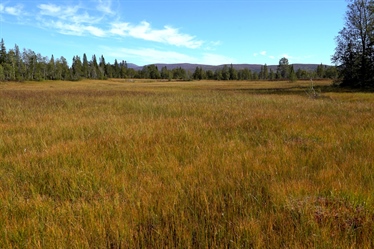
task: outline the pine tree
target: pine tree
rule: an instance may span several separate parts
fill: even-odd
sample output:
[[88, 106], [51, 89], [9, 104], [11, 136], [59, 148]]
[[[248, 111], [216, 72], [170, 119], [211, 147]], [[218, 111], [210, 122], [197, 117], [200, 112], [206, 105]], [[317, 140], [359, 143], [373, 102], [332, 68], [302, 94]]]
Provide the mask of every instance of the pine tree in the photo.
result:
[[229, 79], [232, 80], [237, 80], [237, 72], [235, 68], [234, 68], [232, 64], [231, 65], [229, 69]]
[[346, 13], [346, 20], [345, 27], [341, 30], [336, 38], [337, 44], [332, 60], [338, 67], [342, 80], [342, 85], [353, 87], [361, 87], [374, 86], [374, 4], [374, 0], [351, 0], [348, 5], [348, 9]]
[[280, 59], [279, 64], [277, 70], [277, 79], [288, 79], [290, 71], [289, 62], [287, 58], [283, 57], [284, 58]]
[[72, 70], [72, 80], [80, 80], [82, 76], [82, 63], [80, 57], [78, 55], [73, 57]]
[[0, 47], [0, 64], [2, 64], [6, 62], [6, 58], [7, 54], [6, 48], [4, 42], [3, 38], [2, 40], [1, 38]]
[[291, 65], [290, 68], [289, 78], [290, 82], [294, 82], [297, 81], [297, 77], [295, 72], [294, 69], [293, 65]]
[[8, 80], [15, 81], [16, 79], [16, 75], [17, 65], [15, 51], [11, 49], [10, 49], [8, 53], [6, 58], [6, 62], [3, 64], [7, 70], [8, 72], [7, 71], [8, 76]]
[[99, 79], [107, 79], [107, 75], [106, 64], [105, 59], [103, 55], [101, 55], [99, 65]]
[[89, 64], [86, 53], [83, 54], [82, 69], [82, 74], [84, 78], [90, 78], [89, 69]]
[[264, 66], [264, 70], [263, 68], [264, 72], [263, 78], [266, 80], [267, 80], [269, 76], [268, 67], [266, 63]]
[[229, 80], [230, 78], [230, 74], [229, 69], [227, 65], [224, 65], [222, 69], [222, 80]]
[[53, 53], [47, 67], [48, 75], [48, 79], [53, 80], [57, 79], [56, 78], [56, 66], [54, 58], [54, 57]]
[[169, 80], [171, 79], [171, 75], [169, 70], [168, 70], [166, 66], [165, 66], [161, 68], [161, 75], [160, 75], [162, 79], [169, 79]]
[[16, 43], [14, 48], [15, 56], [15, 60], [16, 64], [15, 73], [15, 79], [19, 81], [23, 80], [24, 78], [25, 71], [24, 68], [24, 64], [21, 57], [21, 53], [17, 44]]
[[[119, 66], [120, 68], [120, 78], [126, 78], [127, 76], [127, 62], [123, 60], [122, 61]], [[145, 77], [148, 78], [148, 75]]]
[[98, 65], [95, 53], [92, 57], [92, 59], [90, 65], [90, 74], [92, 79], [97, 79], [98, 77]]
[[324, 67], [322, 63], [321, 64], [317, 66], [316, 73], [318, 78], [324, 78]]
[[113, 77], [116, 78], [120, 78], [120, 67], [118, 63], [117, 59], [115, 59], [113, 67], [113, 72], [114, 70], [113, 75]]
[[270, 68], [269, 79], [271, 80], [275, 80], [276, 78], [276, 76], [273, 70], [271, 69]]

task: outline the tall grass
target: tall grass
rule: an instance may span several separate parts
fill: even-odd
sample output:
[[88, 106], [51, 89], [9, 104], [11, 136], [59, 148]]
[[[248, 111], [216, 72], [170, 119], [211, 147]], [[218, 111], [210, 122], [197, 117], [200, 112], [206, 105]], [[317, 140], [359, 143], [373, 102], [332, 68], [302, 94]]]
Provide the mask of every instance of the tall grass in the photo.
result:
[[262, 248], [331, 248], [374, 247], [374, 190], [374, 127], [373, 116], [374, 96], [363, 93], [322, 93], [324, 98], [312, 99], [305, 94], [308, 82], [295, 83], [209, 82], [132, 82], [112, 80], [104, 81], [22, 83], [0, 84], [0, 248]]

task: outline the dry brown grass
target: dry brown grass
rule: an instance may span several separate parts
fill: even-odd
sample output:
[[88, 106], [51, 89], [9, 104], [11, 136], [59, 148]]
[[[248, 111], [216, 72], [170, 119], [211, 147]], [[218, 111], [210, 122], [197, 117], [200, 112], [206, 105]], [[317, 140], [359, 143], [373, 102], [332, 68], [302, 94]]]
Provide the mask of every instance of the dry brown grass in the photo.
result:
[[[20, 83], [1, 83], [0, 89], [0, 248], [9, 248], [262, 248], [332, 248], [373, 247], [374, 126], [373, 117], [374, 97], [370, 93], [322, 92], [322, 98], [310, 99], [305, 92], [310, 82], [168, 82], [109, 80], [103, 81]], [[316, 87], [325, 87], [331, 82], [318, 82]]]

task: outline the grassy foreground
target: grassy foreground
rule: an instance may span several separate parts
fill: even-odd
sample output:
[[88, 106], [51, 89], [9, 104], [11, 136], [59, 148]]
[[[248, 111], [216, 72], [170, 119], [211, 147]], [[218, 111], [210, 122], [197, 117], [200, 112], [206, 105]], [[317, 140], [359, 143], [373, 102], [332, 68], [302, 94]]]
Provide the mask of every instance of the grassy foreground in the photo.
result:
[[307, 97], [308, 82], [289, 83], [271, 82], [135, 82], [116, 80], [100, 81], [23, 83], [0, 83], [0, 248], [356, 248], [374, 248], [374, 95], [369, 93], [322, 92], [322, 98], [314, 99]]

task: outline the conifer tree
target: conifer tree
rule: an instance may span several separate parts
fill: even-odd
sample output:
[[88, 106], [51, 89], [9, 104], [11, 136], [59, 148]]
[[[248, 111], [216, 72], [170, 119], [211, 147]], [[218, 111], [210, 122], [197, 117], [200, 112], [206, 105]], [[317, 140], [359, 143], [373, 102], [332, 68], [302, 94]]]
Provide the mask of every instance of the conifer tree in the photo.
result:
[[4, 42], [3, 38], [2, 40], [1, 38], [0, 47], [0, 64], [2, 64], [6, 62], [6, 58], [7, 54], [6, 49]]
[[82, 69], [82, 74], [84, 78], [90, 78], [89, 69], [89, 64], [86, 53], [83, 54]]
[[374, 87], [374, 0], [350, 0], [346, 14], [346, 21], [345, 25], [336, 38], [337, 45], [332, 60], [338, 67], [342, 81], [342, 85], [353, 87]]

